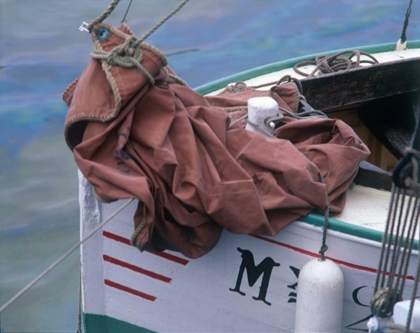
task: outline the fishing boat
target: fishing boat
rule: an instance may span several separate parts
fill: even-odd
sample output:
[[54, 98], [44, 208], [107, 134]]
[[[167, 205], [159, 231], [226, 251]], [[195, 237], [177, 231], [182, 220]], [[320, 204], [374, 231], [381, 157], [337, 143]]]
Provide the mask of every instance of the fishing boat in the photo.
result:
[[[133, 219], [138, 203], [133, 202], [81, 247], [83, 317], [86, 332], [294, 332], [299, 273], [306, 262], [317, 257], [323, 232], [324, 216], [315, 212], [301, 217], [274, 236], [240, 235], [224, 230], [220, 241], [209, 253], [197, 259], [191, 259], [175, 251], [143, 252], [132, 246]], [[327, 258], [339, 264], [344, 276], [344, 306], [341, 332], [367, 330], [366, 323], [371, 316], [370, 303], [373, 292], [391, 194], [391, 170], [404, 153], [403, 148], [410, 143], [413, 122], [406, 117], [418, 117], [418, 94], [420, 86], [420, 42], [411, 42], [405, 50], [395, 51], [396, 44], [378, 45], [358, 49], [374, 56], [380, 64], [325, 75], [301, 79], [307, 103], [326, 113], [329, 117], [340, 118], [350, 125], [367, 144], [372, 153], [362, 165], [353, 185], [347, 190], [347, 203], [341, 214], [329, 219]], [[304, 61], [313, 61], [318, 55], [311, 55], [253, 69], [197, 88], [201, 94], [216, 94], [226, 87], [231, 89], [262, 85], [287, 75], [300, 76], [293, 71], [293, 66]], [[123, 201], [102, 204], [95, 197], [91, 185], [80, 172], [81, 238], [85, 237], [119, 207]], [[419, 250], [412, 250], [404, 297], [409, 298], [414, 287]], [[331, 307], [327, 311], [335, 313]], [[248, 279], [243, 275], [246, 270]], [[401, 126], [395, 124], [401, 120]]]
[[[378, 289], [379, 275], [390, 271], [377, 266], [385, 247], [382, 243], [386, 221], [392, 220], [390, 203], [392, 182], [391, 173], [410, 145], [416, 120], [419, 116], [420, 62], [420, 42], [400, 43], [359, 48], [355, 51], [334, 51], [329, 54], [308, 56], [259, 67], [197, 88], [196, 93], [216, 97], [248, 91], [257, 96], [283, 81], [300, 82], [298, 115], [317, 115], [315, 110], [320, 110], [330, 118], [340, 119], [351, 127], [368, 147], [372, 154], [362, 163], [348, 190], [345, 208], [333, 218], [318, 211], [299, 217], [276, 234], [239, 232], [233, 227], [224, 229], [216, 244], [204, 255], [188, 248], [181, 251], [163, 236], [156, 237], [158, 245], [140, 253], [137, 248], [145, 249], [140, 238], [151, 236], [144, 233], [144, 224], [133, 223], [133, 217], [144, 213], [142, 203], [137, 200], [125, 202], [123, 211], [117, 215], [81, 247], [81, 304], [85, 332], [303, 332], [307, 329], [319, 332], [347, 332], [367, 330], [367, 323], [372, 317], [371, 298]], [[106, 217], [112, 215], [124, 201], [101, 203], [97, 198], [114, 200], [110, 189], [104, 194], [97, 177], [79, 160], [83, 172], [79, 172], [79, 185], [81, 216], [81, 239], [85, 238], [103, 224]], [[409, 210], [399, 219], [412, 220], [415, 225], [407, 236], [414, 240], [414, 249], [406, 255], [404, 278], [405, 288], [399, 299], [409, 299], [418, 282], [418, 235], [417, 230], [419, 203], [418, 197]], [[302, 268], [312, 259], [320, 256], [339, 265], [339, 272], [326, 269], [318, 286], [308, 292], [302, 285]], [[315, 296], [322, 299], [310, 299], [309, 303], [318, 305], [303, 316], [297, 312], [297, 305], [305, 303], [298, 292], [313, 294], [315, 289], [334, 290]], [[251, 106], [248, 99], [248, 127], [262, 137], [265, 133], [263, 127], [274, 125], [249, 121]], [[97, 47], [104, 34], [120, 33], [101, 25], [93, 38]], [[347, 69], [334, 70], [334, 61], [346, 54], [351, 54], [344, 63], [352, 63]], [[109, 58], [100, 58], [105, 47], [96, 52], [98, 61], [109, 64]], [[114, 152], [120, 166], [129, 158]], [[333, 62], [323, 75], [316, 75], [328, 61]], [[176, 213], [170, 211], [163, 219], [176, 220]], [[316, 271], [310, 271], [307, 280], [316, 280]], [[169, 69], [167, 76], [183, 84]], [[229, 200], [228, 205], [235, 205], [240, 195]], [[341, 295], [342, 303], [333, 301], [336, 293]], [[142, 50], [155, 52], [150, 45]], [[149, 127], [159, 130], [151, 120]], [[71, 99], [76, 92], [71, 84]], [[130, 35], [128, 27], [119, 28]], [[356, 66], [350, 59], [357, 55]], [[250, 214], [246, 207], [241, 207], [245, 214]], [[404, 199], [398, 208], [404, 209]], [[153, 105], [160, 102], [152, 97]], [[176, 192], [174, 181], [171, 191]], [[161, 227], [158, 234], [165, 235]]]
[[[407, 155], [416, 159], [420, 135], [415, 127], [420, 111], [420, 41], [377, 45], [301, 57], [256, 68], [191, 89], [167, 66], [164, 54], [135, 36], [124, 23], [118, 30], [102, 23], [105, 15], [99, 21], [80, 27], [91, 32], [95, 47], [91, 63], [85, 71], [65, 92], [64, 99], [74, 111], [67, 121], [66, 138], [78, 161], [81, 243], [81, 331], [86, 332], [304, 332], [306, 327], [313, 332], [342, 332], [367, 331], [368, 321], [372, 332], [388, 323], [372, 322], [374, 304], [380, 303], [378, 313], [393, 314], [392, 324], [401, 320], [373, 296], [393, 283], [391, 277], [403, 284], [393, 303], [417, 297], [418, 271], [418, 226], [420, 206], [417, 178], [401, 193], [396, 187], [392, 172]], [[147, 205], [134, 195], [140, 185], [146, 189], [155, 188], [164, 174], [150, 173], [149, 165], [142, 165], [141, 182], [131, 177], [134, 172], [128, 161], [144, 161], [146, 157], [134, 157], [126, 147], [143, 135], [124, 122], [130, 117], [127, 112], [118, 126], [129, 132], [113, 132], [113, 124], [123, 111], [148, 98], [152, 111], [157, 113], [165, 108], [161, 101], [150, 96], [150, 86], [164, 90], [169, 81], [175, 85], [175, 95], [184, 90], [209, 104], [208, 108], [225, 115], [229, 122], [225, 132], [233, 131], [269, 145], [282, 138], [278, 133], [290, 124], [312, 120], [335, 119], [327, 139], [311, 127], [299, 129], [299, 145], [319, 134], [316, 144], [337, 144], [331, 137], [340, 126], [351, 130], [339, 146], [352, 146], [329, 166], [314, 186], [320, 189], [319, 205], [296, 204], [269, 219], [272, 224], [287, 217], [279, 232], [247, 232], [240, 219], [221, 229], [217, 237], [207, 239], [195, 230], [201, 224], [177, 219], [167, 200], [189, 200], [190, 190], [177, 196], [177, 186], [185, 182], [173, 180], [167, 196], [151, 190], [156, 212], [162, 211], [162, 227], [147, 222]], [[251, 120], [251, 109], [255, 107], [257, 115], [271, 108], [265, 97], [275, 90], [286, 105], [275, 104], [276, 113], [260, 122]], [[166, 124], [143, 118], [145, 136], [165, 128]], [[272, 165], [288, 156], [258, 152], [258, 160], [265, 156]], [[341, 172], [346, 176], [333, 188], [328, 187], [332, 178], [325, 176]], [[244, 220], [253, 213], [254, 204], [237, 208]], [[239, 190], [237, 196], [225, 197], [226, 205], [234, 206], [241, 200]], [[218, 106], [220, 99], [227, 96], [242, 103]], [[101, 161], [109, 168], [108, 159], [112, 159], [115, 166], [112, 175], [100, 166]], [[314, 260], [322, 263], [321, 273], [307, 267]], [[114, 138], [115, 145], [103, 152], [109, 136]], [[311, 195], [311, 189], [302, 187], [300, 196]], [[219, 215], [207, 212], [213, 226]], [[110, 110], [107, 120], [95, 111]], [[113, 178], [128, 177], [130, 181], [113, 183]], [[415, 306], [408, 317], [418, 320]], [[188, 206], [187, 211], [194, 217], [196, 206]], [[253, 174], [254, 183], [265, 180]], [[164, 160], [158, 151], [150, 155]], [[288, 190], [291, 195], [293, 185], [284, 185]], [[169, 145], [164, 148], [171, 154], [173, 147]], [[127, 76], [122, 86], [119, 76]], [[104, 86], [97, 73], [108, 83]], [[209, 123], [215, 120], [206, 113]], [[124, 48], [124, 53], [112, 52]], [[185, 235], [177, 235], [184, 228]], [[298, 184], [300, 175], [293, 179]]]

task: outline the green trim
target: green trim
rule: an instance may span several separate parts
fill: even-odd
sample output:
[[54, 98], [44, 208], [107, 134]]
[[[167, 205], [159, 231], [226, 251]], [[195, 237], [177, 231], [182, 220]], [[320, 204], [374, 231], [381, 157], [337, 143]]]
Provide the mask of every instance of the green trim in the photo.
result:
[[[194, 90], [204, 95], [225, 87], [232, 82], [244, 81], [270, 73], [293, 67], [297, 63], [303, 61], [314, 60], [317, 55], [331, 55], [349, 49], [342, 49], [333, 51], [319, 53], [295, 58], [266, 65], [258, 67], [248, 70], [223, 78], [214, 81], [195, 88]], [[388, 43], [386, 44], [380, 44], [369, 46], [351, 48], [370, 53], [376, 53], [394, 51], [397, 43]], [[416, 41], [408, 42], [407, 46], [409, 49], [420, 48], [420, 40]]]
[[[356, 225], [346, 222], [338, 220], [333, 218], [329, 218], [329, 222], [328, 229], [340, 232], [346, 234], [373, 241], [382, 243], [382, 238], [384, 233], [381, 231], [362, 226]], [[316, 213], [311, 213], [306, 216], [298, 219], [298, 220], [306, 223], [312, 225], [319, 227], [323, 227], [324, 223], [324, 216]], [[415, 240], [413, 246], [414, 250], [419, 248], [419, 240]]]
[[[94, 314], [89, 314], [83, 313], [84, 329], [85, 327], [84, 333], [116, 333], [120, 332], [127, 333], [157, 333], [151, 330], [133, 325], [126, 322], [115, 319], [107, 316]], [[141, 315], [140, 313], [137, 315]]]
[[[378, 242], [382, 242], [383, 232], [365, 227], [338, 220], [333, 218], [329, 218], [328, 229], [336, 231], [358, 237]], [[323, 227], [324, 223], [324, 216], [316, 213], [311, 213], [306, 216], [300, 218], [297, 220], [319, 227]]]

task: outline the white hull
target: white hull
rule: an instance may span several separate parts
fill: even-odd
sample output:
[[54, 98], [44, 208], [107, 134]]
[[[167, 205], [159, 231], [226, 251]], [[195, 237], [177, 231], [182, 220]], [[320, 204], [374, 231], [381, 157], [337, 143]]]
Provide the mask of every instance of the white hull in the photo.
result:
[[[297, 272], [307, 261], [317, 256], [321, 239], [321, 228], [302, 222], [296, 222], [274, 237], [239, 235], [224, 232], [219, 244], [208, 254], [198, 259], [190, 260], [178, 253], [166, 251], [164, 256], [139, 251], [128, 243], [133, 230], [132, 219], [136, 206], [134, 202], [105, 227], [102, 233], [98, 233], [82, 246], [83, 309], [84, 315], [95, 314], [112, 318], [157, 332], [293, 332], [294, 326]], [[329, 231], [327, 256], [339, 264], [345, 276], [343, 332], [351, 332], [355, 329], [366, 329], [366, 321], [370, 314], [369, 302], [373, 292], [381, 243], [335, 231]], [[263, 274], [251, 288], [244, 272], [240, 289], [245, 295], [234, 292], [242, 259], [238, 248], [252, 252], [256, 266], [268, 256], [281, 266], [273, 267], [265, 299], [269, 304], [252, 298], [259, 295]], [[82, 237], [86, 235], [117, 208], [122, 205], [122, 201], [102, 205], [94, 198], [90, 184], [81, 176]], [[413, 276], [419, 253], [414, 253], [411, 259], [412, 265], [408, 274]], [[413, 283], [412, 279], [407, 282], [406, 297], [410, 295]]]
[[[81, 250], [82, 272], [82, 309], [84, 314], [86, 333], [110, 331], [145, 332], [294, 332], [298, 272], [306, 262], [318, 256], [323, 229], [305, 218], [293, 223], [274, 237], [241, 235], [235, 235], [225, 231], [218, 245], [209, 253], [199, 259], [191, 260], [178, 253], [166, 251], [162, 254], [141, 253], [129, 243], [133, 230], [133, 216], [136, 206], [134, 202], [83, 245]], [[346, 209], [328, 232], [328, 257], [338, 263], [344, 274], [344, 308], [342, 331], [348, 333], [366, 329], [366, 323], [370, 315], [369, 303], [372, 296], [381, 249], [381, 232], [385, 226], [390, 193], [366, 188], [359, 188], [349, 191]], [[80, 173], [81, 238], [85, 237], [110, 214], [122, 205], [123, 201], [102, 205], [93, 196], [91, 186]], [[266, 282], [262, 273], [251, 287], [247, 275], [251, 268], [241, 273], [240, 266], [245, 262], [242, 256], [243, 251], [252, 256], [256, 267], [264, 261], [267, 268]], [[294, 73], [286, 68], [268, 74], [268, 67], [261, 67], [262, 74], [257, 78], [252, 78], [245, 82], [250, 86], [277, 80], [284, 75]], [[380, 62], [420, 57], [419, 48], [413, 50], [375, 54]], [[411, 257], [404, 299], [410, 298], [419, 252], [413, 252]], [[226, 86], [226, 80], [238, 80], [238, 75], [198, 88], [201, 93], [216, 93], [218, 88]]]

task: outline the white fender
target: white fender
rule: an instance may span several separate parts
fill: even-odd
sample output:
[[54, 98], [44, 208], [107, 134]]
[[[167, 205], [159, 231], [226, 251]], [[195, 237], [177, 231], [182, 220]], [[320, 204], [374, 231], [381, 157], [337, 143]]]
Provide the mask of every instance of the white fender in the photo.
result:
[[[279, 110], [277, 102], [273, 98], [266, 96], [268, 97], [255, 97], [248, 100], [248, 120], [252, 123], [258, 125], [258, 127], [262, 129], [262, 132], [271, 134], [273, 132], [273, 128], [270, 126], [265, 124], [264, 121], [268, 118], [275, 117], [279, 115]], [[248, 130], [256, 132], [263, 134], [251, 124], [247, 123], [246, 128]]]
[[298, 283], [297, 301], [296, 306], [295, 333], [341, 333], [342, 327], [342, 323], [344, 284], [344, 276], [339, 266], [330, 260], [326, 260], [314, 259], [304, 265], [299, 274]]
[[[405, 327], [407, 321], [410, 308], [411, 300], [407, 300], [398, 302], [394, 305], [393, 312], [393, 320], [395, 324], [399, 324]], [[410, 329], [414, 332], [420, 332], [420, 301], [417, 299], [415, 299], [412, 316], [410, 325]]]

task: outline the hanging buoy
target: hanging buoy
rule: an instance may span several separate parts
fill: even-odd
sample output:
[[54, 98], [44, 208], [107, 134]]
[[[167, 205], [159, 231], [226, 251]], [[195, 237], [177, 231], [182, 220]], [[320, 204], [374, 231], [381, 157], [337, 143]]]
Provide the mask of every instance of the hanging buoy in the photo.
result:
[[295, 329], [295, 333], [341, 333], [342, 329], [343, 296], [344, 292], [344, 276], [339, 266], [330, 260], [314, 259], [304, 265], [299, 274], [296, 308]]
[[269, 136], [273, 133], [274, 128], [267, 123], [267, 119], [275, 117], [279, 115], [279, 108], [277, 102], [273, 98], [266, 96], [268, 97], [255, 97], [248, 100], [248, 119], [246, 129], [252, 131]]

